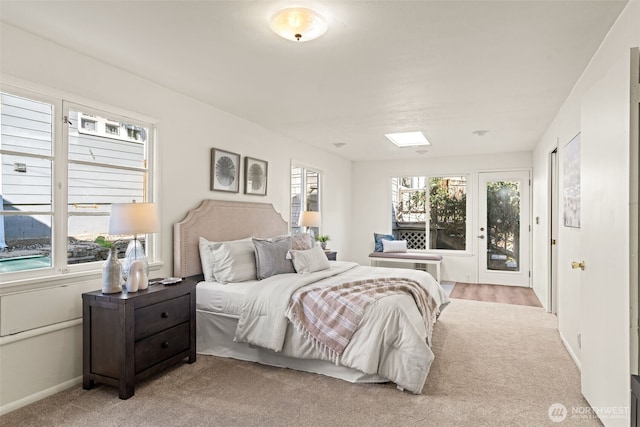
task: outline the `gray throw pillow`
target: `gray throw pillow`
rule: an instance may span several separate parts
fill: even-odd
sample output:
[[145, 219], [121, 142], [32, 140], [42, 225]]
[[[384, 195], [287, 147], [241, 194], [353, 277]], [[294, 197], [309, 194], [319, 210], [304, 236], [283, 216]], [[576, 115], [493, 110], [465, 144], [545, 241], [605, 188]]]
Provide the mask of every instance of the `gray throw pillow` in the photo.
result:
[[291, 247], [291, 239], [287, 238], [280, 240], [274, 241], [258, 239], [253, 239], [255, 250], [257, 277], [258, 281], [278, 274], [295, 273], [291, 260], [287, 259], [287, 255]]

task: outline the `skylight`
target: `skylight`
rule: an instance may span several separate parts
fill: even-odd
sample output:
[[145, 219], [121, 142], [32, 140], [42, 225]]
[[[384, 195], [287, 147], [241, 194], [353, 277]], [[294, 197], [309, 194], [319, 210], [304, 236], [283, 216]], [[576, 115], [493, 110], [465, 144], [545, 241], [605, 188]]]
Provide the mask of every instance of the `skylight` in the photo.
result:
[[421, 131], [416, 131], [412, 132], [406, 132], [386, 134], [385, 135], [389, 140], [397, 146], [402, 148], [405, 147], [411, 147], [418, 146], [431, 145]]

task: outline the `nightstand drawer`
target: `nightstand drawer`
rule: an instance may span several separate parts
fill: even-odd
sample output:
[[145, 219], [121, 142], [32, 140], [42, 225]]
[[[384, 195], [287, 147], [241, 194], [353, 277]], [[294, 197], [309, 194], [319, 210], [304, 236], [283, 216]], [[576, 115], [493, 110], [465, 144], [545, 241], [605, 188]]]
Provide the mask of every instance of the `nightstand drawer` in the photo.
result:
[[183, 295], [183, 296], [155, 304], [135, 310], [135, 341], [139, 340], [189, 320], [190, 318], [190, 295]]
[[135, 370], [136, 374], [166, 359], [188, 349], [190, 345], [190, 324], [188, 322], [154, 335], [140, 341], [135, 344]]

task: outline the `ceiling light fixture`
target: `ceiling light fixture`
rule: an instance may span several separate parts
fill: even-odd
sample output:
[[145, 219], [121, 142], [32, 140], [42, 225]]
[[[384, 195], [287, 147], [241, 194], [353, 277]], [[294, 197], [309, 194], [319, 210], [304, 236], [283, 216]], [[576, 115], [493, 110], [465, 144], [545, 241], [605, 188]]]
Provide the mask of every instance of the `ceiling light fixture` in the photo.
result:
[[413, 132], [406, 132], [386, 134], [385, 135], [389, 140], [397, 146], [401, 148], [406, 147], [411, 147], [418, 146], [431, 145], [430, 143], [421, 131], [415, 131]]
[[336, 148], [340, 148], [346, 145], [346, 143], [342, 142], [336, 142], [338, 143], [333, 143], [333, 144]]
[[275, 33], [284, 38], [293, 41], [306, 42], [317, 38], [323, 35], [327, 30], [327, 22], [324, 17], [312, 10], [307, 8], [286, 8], [273, 15], [270, 20], [270, 27]]
[[477, 136], [481, 136], [481, 137], [489, 133], [489, 130], [476, 130], [472, 132], [472, 133]]

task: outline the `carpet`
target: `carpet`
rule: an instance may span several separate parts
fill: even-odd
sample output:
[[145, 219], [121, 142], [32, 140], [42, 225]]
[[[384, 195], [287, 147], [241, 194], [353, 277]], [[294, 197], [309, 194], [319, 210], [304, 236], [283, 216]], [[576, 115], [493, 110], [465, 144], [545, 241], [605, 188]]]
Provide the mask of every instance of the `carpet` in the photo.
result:
[[[444, 311], [434, 329], [433, 348], [435, 359], [422, 394], [415, 395], [397, 390], [393, 384], [353, 384], [323, 376], [211, 356], [198, 355], [197, 363], [178, 365], [137, 385], [135, 396], [125, 401], [118, 399], [116, 387], [100, 385], [89, 391], [77, 386], [0, 417], [2, 426], [356, 426], [599, 426], [599, 421], [592, 416], [577, 416], [588, 406], [580, 392], [580, 374], [559, 340], [555, 316], [545, 313], [541, 308], [454, 299]], [[566, 419], [560, 424], [552, 422], [548, 414], [550, 407], [557, 408], [560, 403], [566, 410]]]

